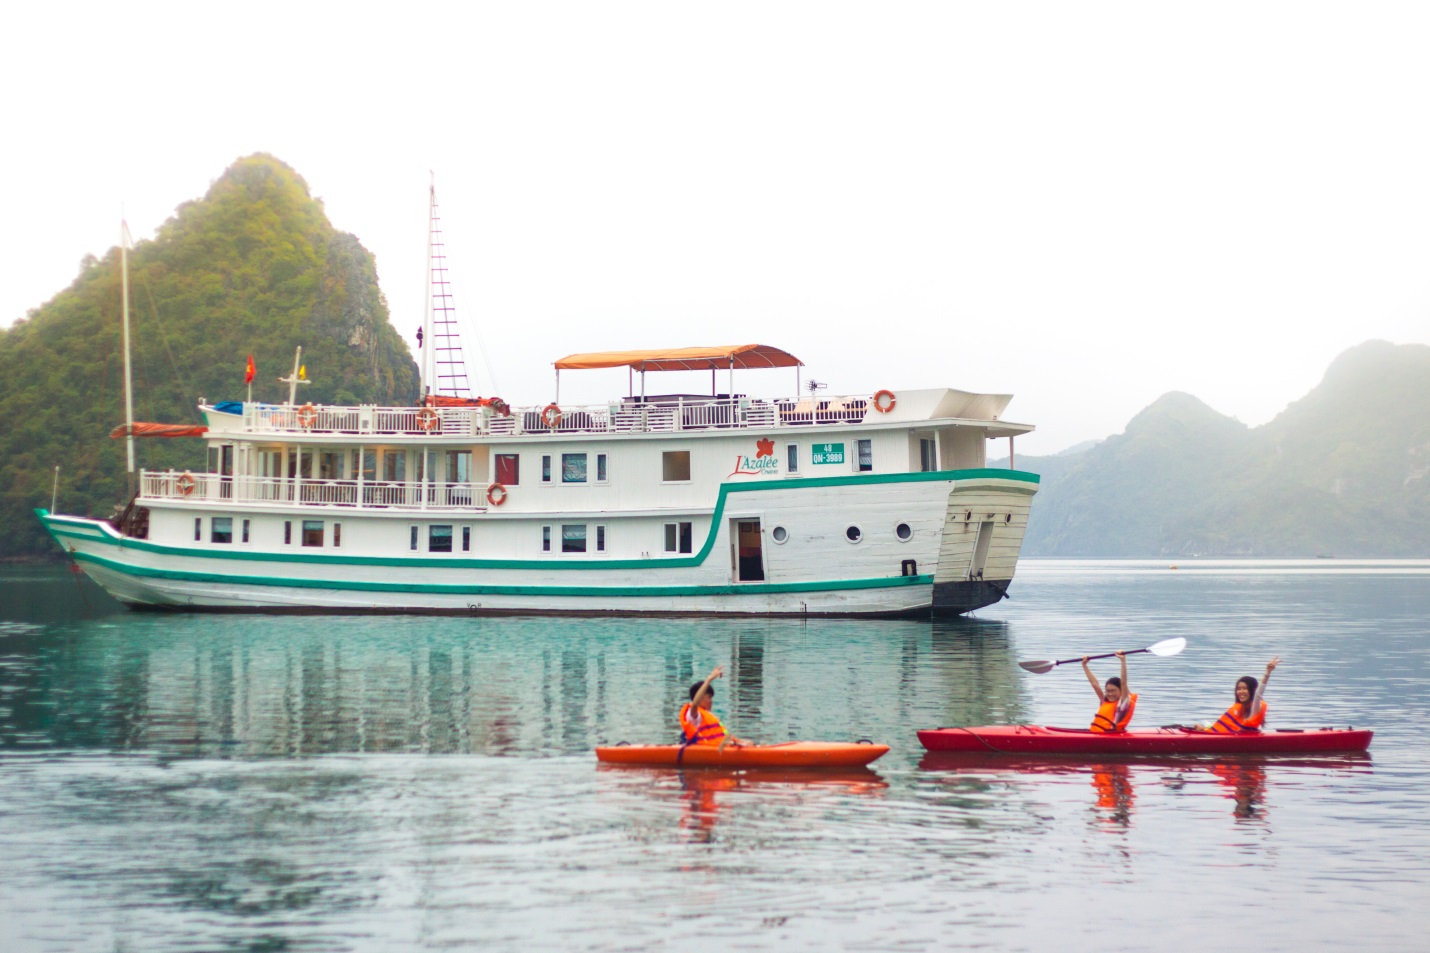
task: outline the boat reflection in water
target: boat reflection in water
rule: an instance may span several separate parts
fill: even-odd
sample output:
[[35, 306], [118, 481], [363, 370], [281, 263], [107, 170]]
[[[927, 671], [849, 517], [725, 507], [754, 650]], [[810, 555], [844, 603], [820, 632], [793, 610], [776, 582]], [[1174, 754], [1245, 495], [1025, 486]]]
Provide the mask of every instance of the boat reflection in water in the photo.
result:
[[1093, 806], [1100, 822], [1119, 827], [1129, 827], [1137, 799], [1136, 782], [1154, 784], [1172, 794], [1202, 795], [1210, 792], [1233, 801], [1233, 815], [1240, 821], [1265, 819], [1268, 781], [1279, 774], [1284, 777], [1310, 772], [1364, 774], [1373, 770], [1370, 754], [1358, 752], [1309, 757], [1247, 756], [1209, 759], [1203, 756], [1109, 759], [1085, 763], [1066, 758], [1041, 758], [984, 753], [927, 752], [918, 765], [924, 771], [947, 772], [986, 780], [1008, 775], [1061, 775], [1073, 778], [1086, 775], [1094, 793]]

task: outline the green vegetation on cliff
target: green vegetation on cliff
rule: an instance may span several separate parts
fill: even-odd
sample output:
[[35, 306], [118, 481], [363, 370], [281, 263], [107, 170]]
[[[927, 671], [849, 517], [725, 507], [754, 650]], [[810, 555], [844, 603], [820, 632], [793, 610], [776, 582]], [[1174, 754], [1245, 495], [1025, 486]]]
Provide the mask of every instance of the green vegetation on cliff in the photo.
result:
[[[141, 242], [129, 253], [135, 420], [201, 423], [197, 400], [243, 399], [245, 361], [252, 352], [258, 368], [254, 399], [285, 400], [287, 388], [275, 379], [290, 372], [295, 347], [301, 345], [311, 384], [300, 392], [315, 403], [410, 403], [418, 397], [418, 370], [405, 344], [390, 324], [372, 256], [354, 236], [336, 231], [299, 174], [271, 156], [255, 155], [235, 162], [200, 200], [183, 204], [150, 241]], [[116, 247], [101, 260], [87, 258], [75, 283], [0, 335], [0, 509], [0, 557], [48, 553], [55, 548], [30, 510], [48, 505], [54, 466], [60, 465], [59, 509], [102, 516], [126, 498], [125, 443], [107, 436], [123, 419], [120, 254]], [[138, 440], [139, 467], [199, 468], [205, 460], [202, 440]]]
[[1184, 394], [1167, 394], [1132, 419], [1125, 432], [1080, 453], [1017, 460], [1020, 468], [1045, 474], [1030, 520], [1024, 553], [1048, 556], [1182, 556], [1186, 555], [1395, 557], [1430, 556], [1430, 347], [1369, 342], [1345, 352], [1332, 364], [1320, 385], [1265, 426], [1250, 429]]

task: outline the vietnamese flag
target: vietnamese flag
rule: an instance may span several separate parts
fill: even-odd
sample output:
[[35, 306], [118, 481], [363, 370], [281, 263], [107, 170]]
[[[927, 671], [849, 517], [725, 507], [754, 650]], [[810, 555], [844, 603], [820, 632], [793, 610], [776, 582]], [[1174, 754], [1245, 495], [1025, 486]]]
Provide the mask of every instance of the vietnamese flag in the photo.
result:
[[248, 356], [247, 361], [244, 384], [251, 384], [256, 375], [256, 368], [253, 356], [250, 352]]

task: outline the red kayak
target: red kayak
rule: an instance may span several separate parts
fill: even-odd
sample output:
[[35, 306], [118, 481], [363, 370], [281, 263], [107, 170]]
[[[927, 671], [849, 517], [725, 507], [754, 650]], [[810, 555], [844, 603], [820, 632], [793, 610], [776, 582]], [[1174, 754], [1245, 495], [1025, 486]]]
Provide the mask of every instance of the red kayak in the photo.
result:
[[953, 727], [918, 731], [918, 738], [928, 751], [953, 752], [978, 752], [1021, 755], [1098, 756], [1281, 754], [1364, 751], [1369, 747], [1373, 731], [1348, 728], [1286, 729], [1224, 734], [1174, 727], [1118, 732], [1093, 732], [1089, 730], [1022, 725], [1002, 726]]
[[811, 742], [789, 742], [775, 745], [727, 745], [722, 751], [715, 745], [621, 745], [596, 747], [597, 760], [605, 763], [670, 767], [766, 768], [847, 768], [867, 765], [889, 751], [889, 746], [867, 743]]

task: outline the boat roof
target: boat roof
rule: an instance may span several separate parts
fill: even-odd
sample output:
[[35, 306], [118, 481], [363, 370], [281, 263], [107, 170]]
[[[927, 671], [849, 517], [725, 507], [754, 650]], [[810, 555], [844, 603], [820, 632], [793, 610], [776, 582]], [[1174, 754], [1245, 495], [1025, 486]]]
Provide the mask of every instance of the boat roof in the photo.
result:
[[732, 345], [648, 350], [631, 350], [574, 354], [553, 362], [557, 369], [592, 369], [624, 366], [643, 371], [666, 371], [795, 367], [804, 365], [797, 357], [781, 349], [761, 344]]

